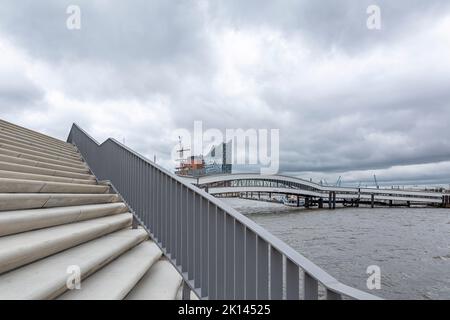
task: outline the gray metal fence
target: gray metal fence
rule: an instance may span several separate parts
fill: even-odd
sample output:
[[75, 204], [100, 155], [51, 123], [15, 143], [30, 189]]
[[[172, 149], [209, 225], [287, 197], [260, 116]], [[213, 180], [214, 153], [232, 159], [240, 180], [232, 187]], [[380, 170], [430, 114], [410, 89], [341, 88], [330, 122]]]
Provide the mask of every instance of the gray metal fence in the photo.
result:
[[317, 299], [323, 295], [328, 299], [340, 299], [344, 296], [356, 299], [380, 299], [375, 296], [345, 285], [341, 283], [283, 242], [255, 223], [224, 203], [198, 188], [188, 183], [113, 139], [108, 139], [101, 145], [74, 123], [67, 140], [77, 147], [95, 175], [100, 180], [109, 180], [126, 201], [153, 238], [182, 275], [185, 281], [200, 298], [208, 299]]

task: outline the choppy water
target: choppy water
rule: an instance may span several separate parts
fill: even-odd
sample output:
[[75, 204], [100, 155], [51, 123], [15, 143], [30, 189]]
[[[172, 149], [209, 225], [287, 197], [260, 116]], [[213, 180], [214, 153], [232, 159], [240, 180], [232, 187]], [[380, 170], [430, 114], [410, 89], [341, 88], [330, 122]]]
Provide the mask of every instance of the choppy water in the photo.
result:
[[[420, 208], [345, 208], [332, 211], [325, 209], [320, 210], [316, 209], [291, 208], [278, 204], [239, 199], [222, 199], [227, 203], [271, 232], [345, 284], [355, 287], [387, 299], [450, 299], [450, 209]], [[368, 291], [366, 284], [367, 278], [366, 270], [369, 265], [378, 265], [381, 269], [381, 289]]]

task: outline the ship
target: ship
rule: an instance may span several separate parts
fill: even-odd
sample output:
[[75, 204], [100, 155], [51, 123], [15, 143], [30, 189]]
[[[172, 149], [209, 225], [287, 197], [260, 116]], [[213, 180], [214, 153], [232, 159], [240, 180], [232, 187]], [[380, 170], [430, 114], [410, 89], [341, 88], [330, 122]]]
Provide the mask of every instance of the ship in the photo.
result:
[[297, 200], [297, 198], [287, 197], [289, 196], [284, 196], [282, 199], [282, 203], [287, 206], [297, 207], [300, 206], [304, 206], [305, 204], [305, 200], [301, 198]]

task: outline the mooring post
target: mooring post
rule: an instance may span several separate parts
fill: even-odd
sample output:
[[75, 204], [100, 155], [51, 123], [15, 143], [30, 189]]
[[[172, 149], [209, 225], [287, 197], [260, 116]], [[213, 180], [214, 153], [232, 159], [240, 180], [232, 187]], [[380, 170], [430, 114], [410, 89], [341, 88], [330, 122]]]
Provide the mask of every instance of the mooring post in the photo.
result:
[[309, 197], [305, 197], [305, 207], [308, 208], [309, 208], [310, 204], [310, 200]]
[[336, 209], [336, 191], [333, 191], [333, 210]]
[[389, 207], [392, 207], [393, 205], [393, 200], [389, 200]]
[[407, 206], [410, 207], [411, 206], [411, 202], [409, 201], [407, 201]]
[[329, 192], [328, 203], [329, 209], [332, 209], [332, 193], [331, 191]]
[[371, 194], [371, 208], [374, 208], [374, 194]]
[[318, 206], [319, 208], [323, 208], [323, 198], [319, 198]]
[[300, 196], [297, 196], [297, 207], [300, 207]]

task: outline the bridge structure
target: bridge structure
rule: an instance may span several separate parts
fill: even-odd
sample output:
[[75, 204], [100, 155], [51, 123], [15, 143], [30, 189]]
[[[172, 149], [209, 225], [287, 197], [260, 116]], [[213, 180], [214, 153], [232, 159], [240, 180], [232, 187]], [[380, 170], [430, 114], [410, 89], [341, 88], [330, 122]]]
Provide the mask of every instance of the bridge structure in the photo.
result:
[[266, 175], [242, 173], [243, 174], [232, 174], [208, 176], [201, 177], [197, 179], [188, 179], [190, 183], [194, 183], [199, 187], [206, 190], [210, 194], [219, 197], [241, 197], [261, 199], [261, 195], [267, 195], [270, 199], [274, 195], [283, 195], [296, 196], [298, 205], [300, 203], [299, 198], [305, 198], [304, 202], [306, 207], [316, 206], [320, 208], [327, 206], [331, 209], [336, 208], [336, 203], [341, 203], [347, 206], [358, 206], [363, 203], [372, 207], [376, 205], [397, 206], [425, 205], [436, 206], [446, 206], [449, 199], [445, 194], [437, 192], [417, 191], [393, 189], [325, 186], [306, 180], [294, 177], [279, 175]]

